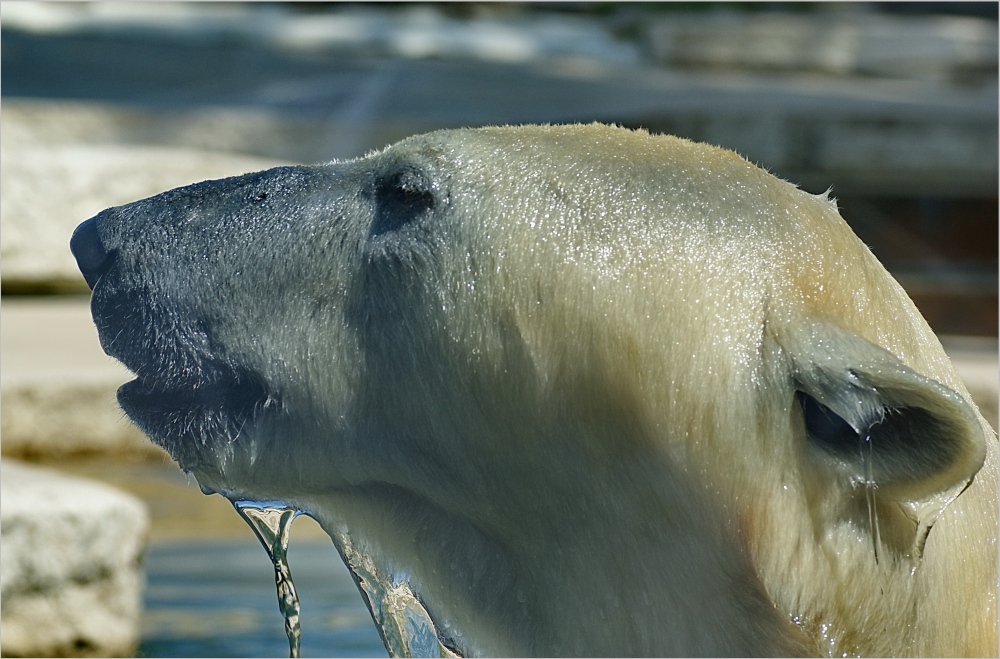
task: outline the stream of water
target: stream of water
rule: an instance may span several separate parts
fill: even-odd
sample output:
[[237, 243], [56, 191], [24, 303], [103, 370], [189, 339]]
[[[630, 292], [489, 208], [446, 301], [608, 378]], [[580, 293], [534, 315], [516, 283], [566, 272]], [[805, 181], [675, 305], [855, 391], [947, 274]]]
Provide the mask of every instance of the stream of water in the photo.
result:
[[[406, 579], [376, 564], [368, 554], [356, 547], [349, 536], [343, 535], [334, 539], [334, 543], [362, 595], [385, 647], [392, 657], [459, 657], [445, 642], [430, 615]], [[287, 554], [292, 523], [299, 511], [281, 502], [265, 501], [235, 500], [232, 505], [255, 533], [273, 566], [279, 611], [283, 616], [290, 658], [297, 659], [300, 655], [302, 633], [300, 622], [301, 605], [292, 577]]]
[[261, 542], [274, 567], [279, 610], [284, 617], [285, 631], [289, 644], [289, 656], [293, 659], [299, 658], [301, 638], [300, 615], [300, 604], [288, 564], [287, 553], [291, 524], [299, 512], [279, 502], [259, 502], [239, 500], [232, 503], [240, 515], [251, 527]]

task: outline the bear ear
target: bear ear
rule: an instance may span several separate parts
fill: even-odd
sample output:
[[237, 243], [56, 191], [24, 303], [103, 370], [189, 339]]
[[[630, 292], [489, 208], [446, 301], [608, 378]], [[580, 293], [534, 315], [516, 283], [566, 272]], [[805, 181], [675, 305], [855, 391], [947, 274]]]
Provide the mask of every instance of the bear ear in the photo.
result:
[[968, 484], [984, 463], [987, 441], [973, 407], [958, 393], [904, 365], [896, 356], [856, 335], [824, 322], [807, 323], [795, 334], [780, 341], [792, 360], [796, 401], [801, 409], [807, 439], [817, 457], [857, 483], [873, 482], [881, 496], [891, 500], [917, 502], [945, 495], [950, 500]]
[[370, 236], [375, 237], [391, 231], [395, 231], [419, 219], [427, 212], [434, 209], [437, 201], [433, 190], [423, 173], [413, 167], [403, 167], [377, 182], [375, 192], [375, 216], [370, 229]]

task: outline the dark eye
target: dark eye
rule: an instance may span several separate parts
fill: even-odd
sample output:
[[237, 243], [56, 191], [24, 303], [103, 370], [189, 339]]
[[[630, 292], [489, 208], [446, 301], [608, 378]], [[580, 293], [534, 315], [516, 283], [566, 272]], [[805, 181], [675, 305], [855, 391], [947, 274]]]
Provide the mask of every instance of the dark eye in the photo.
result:
[[424, 177], [416, 170], [406, 169], [382, 181], [377, 187], [375, 215], [369, 235], [377, 236], [390, 231], [394, 231], [417, 219], [435, 207], [436, 201], [434, 194]]

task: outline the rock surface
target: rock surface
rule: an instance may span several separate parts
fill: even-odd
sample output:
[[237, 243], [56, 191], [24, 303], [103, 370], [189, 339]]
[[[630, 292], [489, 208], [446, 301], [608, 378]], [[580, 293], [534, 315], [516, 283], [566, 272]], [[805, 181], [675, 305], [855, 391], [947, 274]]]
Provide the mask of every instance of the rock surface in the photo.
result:
[[132, 378], [129, 372], [103, 353], [90, 315], [87, 297], [4, 298], [0, 318], [0, 431], [4, 456], [65, 456], [84, 453], [147, 452], [154, 447], [124, 416], [117, 404], [115, 395], [117, 387]]
[[0, 603], [3, 623], [0, 629], [0, 652], [5, 656], [131, 656], [137, 643], [143, 582], [141, 559], [146, 543], [148, 516], [141, 502], [106, 485], [7, 460], [0, 463], [0, 536], [3, 548], [0, 558]]

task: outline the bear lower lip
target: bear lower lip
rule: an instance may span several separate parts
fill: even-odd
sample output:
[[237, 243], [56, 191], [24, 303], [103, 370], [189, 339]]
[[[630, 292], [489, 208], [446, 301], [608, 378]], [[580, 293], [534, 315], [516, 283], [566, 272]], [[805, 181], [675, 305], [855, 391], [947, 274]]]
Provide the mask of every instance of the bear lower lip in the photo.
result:
[[257, 423], [265, 412], [271, 412], [279, 407], [276, 398], [271, 394], [261, 378], [249, 373], [235, 373], [207, 382], [197, 382], [166, 385], [140, 378], [122, 385], [118, 390], [117, 398], [122, 408], [132, 421], [157, 444], [165, 449], [184, 466], [191, 463], [191, 452], [230, 443], [251, 425]]

